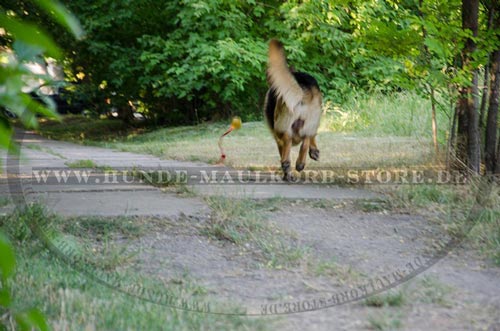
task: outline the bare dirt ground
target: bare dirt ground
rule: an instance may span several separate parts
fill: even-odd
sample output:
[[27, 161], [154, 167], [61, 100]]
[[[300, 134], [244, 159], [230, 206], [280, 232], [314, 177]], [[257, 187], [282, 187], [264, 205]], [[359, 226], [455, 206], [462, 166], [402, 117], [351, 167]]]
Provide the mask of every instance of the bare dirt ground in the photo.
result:
[[[155, 217], [162, 226], [137, 239], [116, 239], [116, 245], [125, 245], [135, 256], [130, 268], [168, 282], [189, 278], [201, 286], [214, 301], [235, 303], [251, 314], [273, 311], [272, 304], [318, 302], [357, 288], [362, 284], [398, 272], [405, 273], [418, 258], [432, 257], [436, 242], [448, 240], [448, 233], [438, 222], [432, 221], [422, 213], [383, 208], [363, 211], [358, 201], [380, 201], [381, 193], [359, 189], [328, 187], [311, 198], [310, 191], [293, 186], [259, 187], [260, 194], [247, 190], [238, 197], [233, 186], [228, 193], [230, 197], [267, 200], [277, 196], [283, 197], [258, 209], [263, 223], [287, 244], [299, 250], [303, 256], [295, 263], [269, 266], [252, 242], [241, 245], [208, 235], [205, 230], [214, 215], [204, 198], [212, 193], [208, 187], [183, 195], [141, 184], [123, 187], [67, 185], [59, 187], [40, 185], [31, 190], [30, 197], [47, 202], [53, 211], [66, 215], [119, 215]], [[359, 300], [322, 309], [278, 316], [271, 314], [261, 317], [269, 320], [272, 329], [295, 330], [500, 330], [500, 269], [473, 252], [465, 240], [459, 247], [421, 274], [381, 294], [380, 304], [375, 301]], [[68, 160], [89, 159], [102, 166], [127, 165], [171, 165], [172, 161], [139, 155], [45, 140], [35, 136], [29, 136], [31, 148], [24, 149], [27, 161], [23, 161], [22, 172], [27, 174], [35, 167], [66, 169]], [[1, 188], [4, 193], [8, 192], [7, 182], [3, 179]], [[213, 194], [220, 194], [224, 188], [218, 188]], [[9, 192], [16, 195], [24, 192]]]

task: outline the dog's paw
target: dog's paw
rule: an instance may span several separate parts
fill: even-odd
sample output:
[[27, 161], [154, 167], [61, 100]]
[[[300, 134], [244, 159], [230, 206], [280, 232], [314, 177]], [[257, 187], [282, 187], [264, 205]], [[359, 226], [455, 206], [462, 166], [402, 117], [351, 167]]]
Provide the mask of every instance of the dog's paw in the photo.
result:
[[285, 172], [283, 176], [283, 180], [286, 182], [294, 182], [295, 180], [295, 176], [290, 172]]
[[283, 180], [286, 181], [293, 181], [294, 179], [293, 175], [291, 173], [291, 165], [290, 161], [285, 161], [281, 163], [282, 170], [284, 174], [283, 176]]
[[321, 152], [317, 149], [310, 148], [309, 150], [309, 154], [310, 158], [316, 161], [320, 160], [319, 159], [320, 153]]
[[284, 173], [289, 173], [291, 169], [291, 165], [290, 161], [283, 161], [285, 162], [281, 162], [281, 167]]
[[305, 167], [305, 163], [296, 163], [296, 167], [295, 167], [298, 172], [301, 172]]

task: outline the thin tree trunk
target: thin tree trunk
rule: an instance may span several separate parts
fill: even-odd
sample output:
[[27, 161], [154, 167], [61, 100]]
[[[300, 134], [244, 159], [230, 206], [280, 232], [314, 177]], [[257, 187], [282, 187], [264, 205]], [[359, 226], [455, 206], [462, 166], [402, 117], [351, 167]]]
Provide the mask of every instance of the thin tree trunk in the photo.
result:
[[470, 89], [470, 94], [469, 101], [467, 105], [468, 119], [469, 124], [468, 127], [468, 166], [473, 172], [477, 174], [480, 172], [481, 156], [480, 140], [479, 119], [479, 115], [478, 110], [479, 106], [478, 102], [479, 98], [478, 77], [478, 71], [474, 69], [473, 76], [473, 83]]
[[497, 151], [496, 164], [494, 173], [497, 175], [500, 174], [500, 140], [497, 144]]
[[498, 115], [500, 86], [500, 49], [493, 52], [491, 60], [492, 60], [492, 66], [491, 89], [487, 118], [485, 136], [485, 164], [487, 173], [491, 173], [495, 172], [497, 160], [496, 152], [497, 146]]
[[[454, 104], [450, 97], [450, 110], [452, 110], [452, 116], [450, 116], [449, 131], [449, 135], [447, 144], [446, 159], [446, 166], [449, 171], [452, 168], [451, 159], [456, 159], [456, 152], [455, 148], [456, 144], [457, 122], [458, 110], [456, 104]], [[448, 92], [451, 97], [452, 94], [451, 88], [452, 89], [451, 85], [448, 85]]]
[[[492, 61], [490, 56], [488, 63], [485, 67], [484, 76], [484, 80], [482, 92], [481, 102], [480, 109], [479, 122], [480, 128], [484, 128], [484, 119], [488, 102], [489, 97], [490, 85], [490, 64]], [[488, 16], [487, 27], [487, 31], [491, 30], [494, 22], [495, 12], [496, 7], [491, 4], [487, 5]]]
[[467, 147], [468, 145], [468, 128], [467, 103], [468, 99], [467, 94], [464, 87], [459, 88], [459, 98], [457, 102], [456, 111], [457, 123], [456, 142], [456, 146], [455, 155], [457, 159], [461, 161], [461, 163], [467, 165], [468, 161]]
[[447, 150], [446, 155], [446, 166], [449, 171], [452, 167], [451, 160], [456, 158], [454, 146], [455, 146], [456, 134], [457, 118], [458, 110], [455, 106], [451, 120], [450, 125], [450, 134], [448, 140]]
[[436, 107], [435, 92], [433, 87], [431, 85], [431, 98], [432, 118], [432, 131], [433, 141], [436, 157], [440, 156], [439, 155], [439, 149], [437, 137], [437, 128], [436, 111]]
[[484, 81], [482, 91], [480, 110], [479, 120], [479, 124], [481, 128], [484, 127], [484, 119], [486, 111], [486, 105], [488, 104], [490, 85], [489, 87], [490, 77], [490, 68], [489, 64], [485, 66], [484, 79]]
[[[429, 83], [429, 87], [431, 103], [432, 127], [432, 135], [436, 158], [438, 157], [439, 153], [439, 148], [437, 138], [437, 129], [436, 112], [436, 108], [435, 91], [431, 81]], [[423, 43], [424, 57], [426, 65], [430, 67], [432, 62], [430, 61], [431, 55], [427, 45], [425, 44], [425, 40], [427, 37], [427, 32], [424, 25], [422, 23], [422, 34], [424, 41]], [[423, 0], [419, 0], [419, 15], [422, 20], [424, 20], [424, 15], [421, 10], [423, 4]]]

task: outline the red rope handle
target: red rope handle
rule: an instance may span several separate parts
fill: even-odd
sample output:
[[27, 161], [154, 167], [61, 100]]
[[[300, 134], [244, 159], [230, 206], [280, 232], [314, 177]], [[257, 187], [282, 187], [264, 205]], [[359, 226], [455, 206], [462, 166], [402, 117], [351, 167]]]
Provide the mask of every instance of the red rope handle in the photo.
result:
[[221, 157], [218, 163], [224, 163], [225, 158], [226, 160], [226, 155], [224, 152], [222, 145], [222, 139], [231, 132], [232, 132], [234, 128], [231, 126], [224, 134], [223, 133], [219, 139], [218, 144], [218, 145], [220, 149]]

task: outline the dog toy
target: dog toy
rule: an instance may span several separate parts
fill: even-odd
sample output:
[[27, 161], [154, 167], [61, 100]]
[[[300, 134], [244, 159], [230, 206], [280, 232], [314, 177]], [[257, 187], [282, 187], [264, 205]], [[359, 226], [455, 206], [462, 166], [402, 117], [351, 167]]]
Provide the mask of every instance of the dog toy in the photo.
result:
[[236, 116], [232, 118], [232, 120], [231, 124], [228, 130], [223, 134], [221, 136], [219, 139], [218, 144], [220, 150], [221, 156], [219, 161], [218, 162], [219, 164], [223, 164], [226, 158], [226, 154], [225, 154], [222, 146], [222, 142], [223, 138], [234, 130], [236, 130], [240, 129], [242, 124], [241, 119], [240, 117]]

